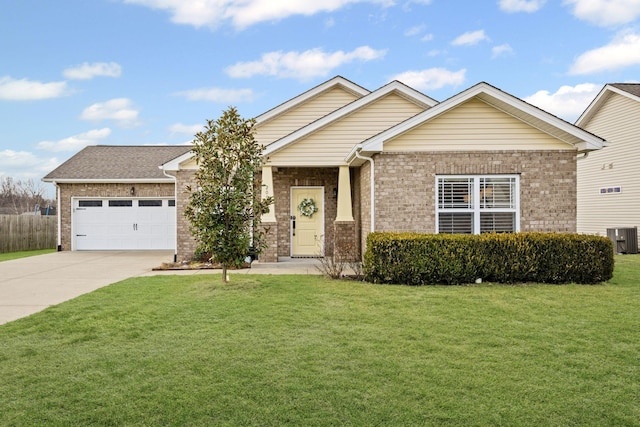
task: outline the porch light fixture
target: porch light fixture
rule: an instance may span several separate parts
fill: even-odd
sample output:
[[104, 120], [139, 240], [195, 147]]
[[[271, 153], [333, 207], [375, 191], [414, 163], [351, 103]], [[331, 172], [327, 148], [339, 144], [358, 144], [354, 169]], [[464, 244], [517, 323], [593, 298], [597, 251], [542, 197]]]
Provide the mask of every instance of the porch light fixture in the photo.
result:
[[337, 198], [338, 193], [338, 189], [334, 187], [333, 190], [333, 198]]
[[130, 194], [131, 196], [135, 195], [135, 188], [133, 185], [130, 189]]

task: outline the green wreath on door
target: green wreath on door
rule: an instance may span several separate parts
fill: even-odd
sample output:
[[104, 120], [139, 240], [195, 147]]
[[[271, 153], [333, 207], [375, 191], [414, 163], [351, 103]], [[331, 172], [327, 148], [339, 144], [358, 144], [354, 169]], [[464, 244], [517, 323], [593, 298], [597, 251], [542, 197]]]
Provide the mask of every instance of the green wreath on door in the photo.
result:
[[298, 207], [297, 207], [301, 215], [310, 218], [318, 211], [318, 209], [313, 199], [311, 198], [305, 198], [299, 203]]

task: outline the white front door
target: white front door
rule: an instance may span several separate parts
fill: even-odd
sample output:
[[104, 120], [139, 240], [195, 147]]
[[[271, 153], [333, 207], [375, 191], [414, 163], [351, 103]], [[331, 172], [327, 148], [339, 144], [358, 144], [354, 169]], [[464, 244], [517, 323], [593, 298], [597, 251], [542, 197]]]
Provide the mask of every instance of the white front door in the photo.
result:
[[73, 250], [146, 250], [175, 249], [175, 201], [166, 199], [83, 199], [73, 200]]
[[292, 187], [291, 192], [291, 256], [297, 257], [323, 256], [324, 224], [324, 187]]

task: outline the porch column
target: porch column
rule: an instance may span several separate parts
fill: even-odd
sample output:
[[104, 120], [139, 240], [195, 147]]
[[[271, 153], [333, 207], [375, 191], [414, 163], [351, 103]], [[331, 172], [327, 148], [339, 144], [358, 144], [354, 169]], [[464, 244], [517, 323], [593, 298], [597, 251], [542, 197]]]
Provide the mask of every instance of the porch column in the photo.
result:
[[[271, 196], [274, 196], [273, 175], [271, 166], [262, 166], [262, 179], [261, 196], [263, 200]], [[275, 200], [269, 207], [269, 212], [263, 214], [261, 219], [263, 223], [276, 223], [275, 208]]]
[[349, 166], [340, 166], [339, 171], [338, 184], [337, 215], [335, 221], [354, 221], [352, 211], [351, 190]]
[[[265, 233], [265, 242], [267, 246], [259, 256], [259, 261], [264, 262], [277, 262], [277, 243], [278, 229], [275, 211], [275, 197], [273, 202], [269, 207], [269, 212], [262, 215], [261, 222], [261, 226]], [[263, 200], [271, 196], [274, 197], [273, 170], [271, 166], [262, 166], [262, 178], [261, 197]]]

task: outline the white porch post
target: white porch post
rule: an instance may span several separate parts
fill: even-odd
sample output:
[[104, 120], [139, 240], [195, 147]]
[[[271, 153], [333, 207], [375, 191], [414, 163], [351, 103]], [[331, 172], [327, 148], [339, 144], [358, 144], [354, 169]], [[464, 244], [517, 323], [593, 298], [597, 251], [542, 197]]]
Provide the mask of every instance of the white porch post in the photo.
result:
[[354, 221], [352, 212], [351, 191], [350, 179], [349, 166], [340, 166], [339, 170], [338, 185], [337, 212], [336, 221]]
[[[272, 167], [270, 166], [262, 166], [262, 181], [261, 196], [263, 200], [274, 195], [273, 176]], [[275, 199], [274, 202], [270, 205], [269, 210], [266, 214], [263, 214], [261, 219], [263, 223], [276, 223], [275, 208]]]

